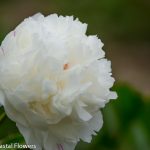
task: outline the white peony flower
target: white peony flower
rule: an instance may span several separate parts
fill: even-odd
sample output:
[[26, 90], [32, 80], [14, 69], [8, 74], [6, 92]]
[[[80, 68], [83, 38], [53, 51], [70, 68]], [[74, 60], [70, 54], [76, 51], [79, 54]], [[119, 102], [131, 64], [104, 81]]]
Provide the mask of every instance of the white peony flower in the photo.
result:
[[105, 53], [102, 49], [103, 43], [95, 36], [87, 36], [86, 34], [87, 24], [82, 24], [78, 19], [74, 20], [73, 17], [68, 17], [58, 16], [55, 14], [45, 17], [41, 14], [37, 14], [26, 19], [13, 31], [9, 33], [1, 44], [0, 57], [0, 102], [4, 107], [9, 118], [16, 122], [16, 124], [20, 131], [23, 135], [27, 144], [34, 144], [37, 146], [37, 150], [45, 149], [46, 150], [73, 150], [80, 139], [86, 142], [90, 142], [92, 138], [92, 135], [96, 135], [96, 132], [99, 131], [103, 123], [102, 116], [100, 111], [110, 99], [116, 99], [117, 96], [115, 92], [111, 92], [110, 89], [113, 85], [115, 79], [111, 77], [111, 63], [104, 58]]

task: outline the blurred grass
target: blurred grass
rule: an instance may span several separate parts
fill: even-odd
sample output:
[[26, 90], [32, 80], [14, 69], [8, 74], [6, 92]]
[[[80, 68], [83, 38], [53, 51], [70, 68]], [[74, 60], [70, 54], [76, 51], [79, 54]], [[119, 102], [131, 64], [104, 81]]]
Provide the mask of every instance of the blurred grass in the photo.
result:
[[[78, 145], [77, 144], [76, 150], [142, 150], [149, 150], [150, 148], [150, 128], [149, 130], [150, 124], [149, 116], [150, 112], [150, 101], [143, 97], [143, 96], [127, 85], [122, 84], [118, 84], [112, 89], [118, 92], [118, 99], [116, 100], [112, 100], [110, 103], [109, 102], [103, 110], [102, 108], [104, 123], [103, 127], [98, 134], [98, 135], [93, 137], [92, 143], [88, 144], [81, 141]], [[10, 120], [9, 120], [6, 115], [0, 122], [0, 143], [2, 144], [6, 144], [19, 142], [20, 143], [24, 143], [24, 139], [23, 138], [18, 131], [18, 130], [15, 125], [15, 123]], [[0, 108], [0, 117], [4, 112], [3, 108]]]

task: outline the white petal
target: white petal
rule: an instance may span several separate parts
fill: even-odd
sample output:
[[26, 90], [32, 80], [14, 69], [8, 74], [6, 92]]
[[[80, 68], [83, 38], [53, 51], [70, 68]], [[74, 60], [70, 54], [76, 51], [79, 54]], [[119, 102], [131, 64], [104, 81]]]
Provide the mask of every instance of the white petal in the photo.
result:
[[33, 14], [32, 18], [38, 21], [39, 20], [44, 19], [44, 16], [40, 13], [38, 13], [34, 15]]
[[42, 146], [41, 148], [42, 144], [42, 138], [40, 134], [39, 135], [35, 133], [38, 131], [34, 131], [31, 127], [29, 128], [27, 128], [17, 123], [16, 125], [21, 133], [24, 137], [27, 144], [30, 145], [36, 145], [36, 149], [34, 150], [42, 150]]
[[75, 146], [76, 146], [77, 142], [75, 142], [67, 141], [67, 139], [58, 137], [54, 137], [56, 136], [51, 133], [50, 133], [44, 137], [44, 149], [47, 150], [74, 150]]
[[4, 95], [2, 91], [0, 91], [0, 106], [4, 105], [4, 101], [5, 99]]
[[92, 119], [87, 122], [89, 123], [85, 123], [87, 124], [81, 128], [80, 131], [80, 136], [81, 136], [80, 138], [84, 141], [89, 143], [90, 141], [91, 143], [92, 136], [91, 136], [92, 134], [95, 135], [95, 130], [96, 132], [98, 131], [102, 128], [103, 122], [102, 115], [100, 111], [96, 113]]
[[56, 92], [57, 88], [55, 82], [53, 81], [47, 80], [47, 79], [43, 81], [43, 84], [42, 89], [43, 93], [42, 98], [45, 99], [49, 97], [49, 96], [53, 96]]
[[117, 97], [118, 97], [116, 92], [110, 92], [109, 97], [109, 99], [117, 99]]
[[76, 110], [79, 117], [81, 119], [84, 121], [87, 121], [91, 119], [92, 117], [92, 115], [85, 110], [85, 109], [78, 105], [76, 105]]

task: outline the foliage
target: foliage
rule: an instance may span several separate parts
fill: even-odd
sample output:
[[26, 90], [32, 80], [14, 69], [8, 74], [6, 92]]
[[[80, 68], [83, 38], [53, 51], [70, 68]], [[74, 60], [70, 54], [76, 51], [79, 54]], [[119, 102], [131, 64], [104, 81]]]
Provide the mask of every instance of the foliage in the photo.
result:
[[149, 29], [150, 23], [149, 19], [150, 9], [150, 2], [146, 0], [132, 0], [134, 1], [128, 0], [81, 0], [66, 0], [62, 1], [60, 0], [56, 0], [56, 5], [60, 7], [59, 10], [60, 14], [62, 14], [67, 15], [65, 14], [73, 15], [80, 18], [83, 21], [88, 22], [89, 26], [90, 32], [91, 33], [99, 34], [102, 38], [102, 39], [111, 38], [119, 40], [121, 39], [124, 40], [149, 40], [150, 38], [150, 27]]

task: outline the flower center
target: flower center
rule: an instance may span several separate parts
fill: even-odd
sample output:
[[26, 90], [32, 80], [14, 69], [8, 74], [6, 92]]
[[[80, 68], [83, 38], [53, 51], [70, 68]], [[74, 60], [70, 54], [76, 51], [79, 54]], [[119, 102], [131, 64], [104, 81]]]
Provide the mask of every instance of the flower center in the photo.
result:
[[69, 63], [65, 63], [67, 64], [64, 64], [63, 69], [65, 70], [69, 69]]

